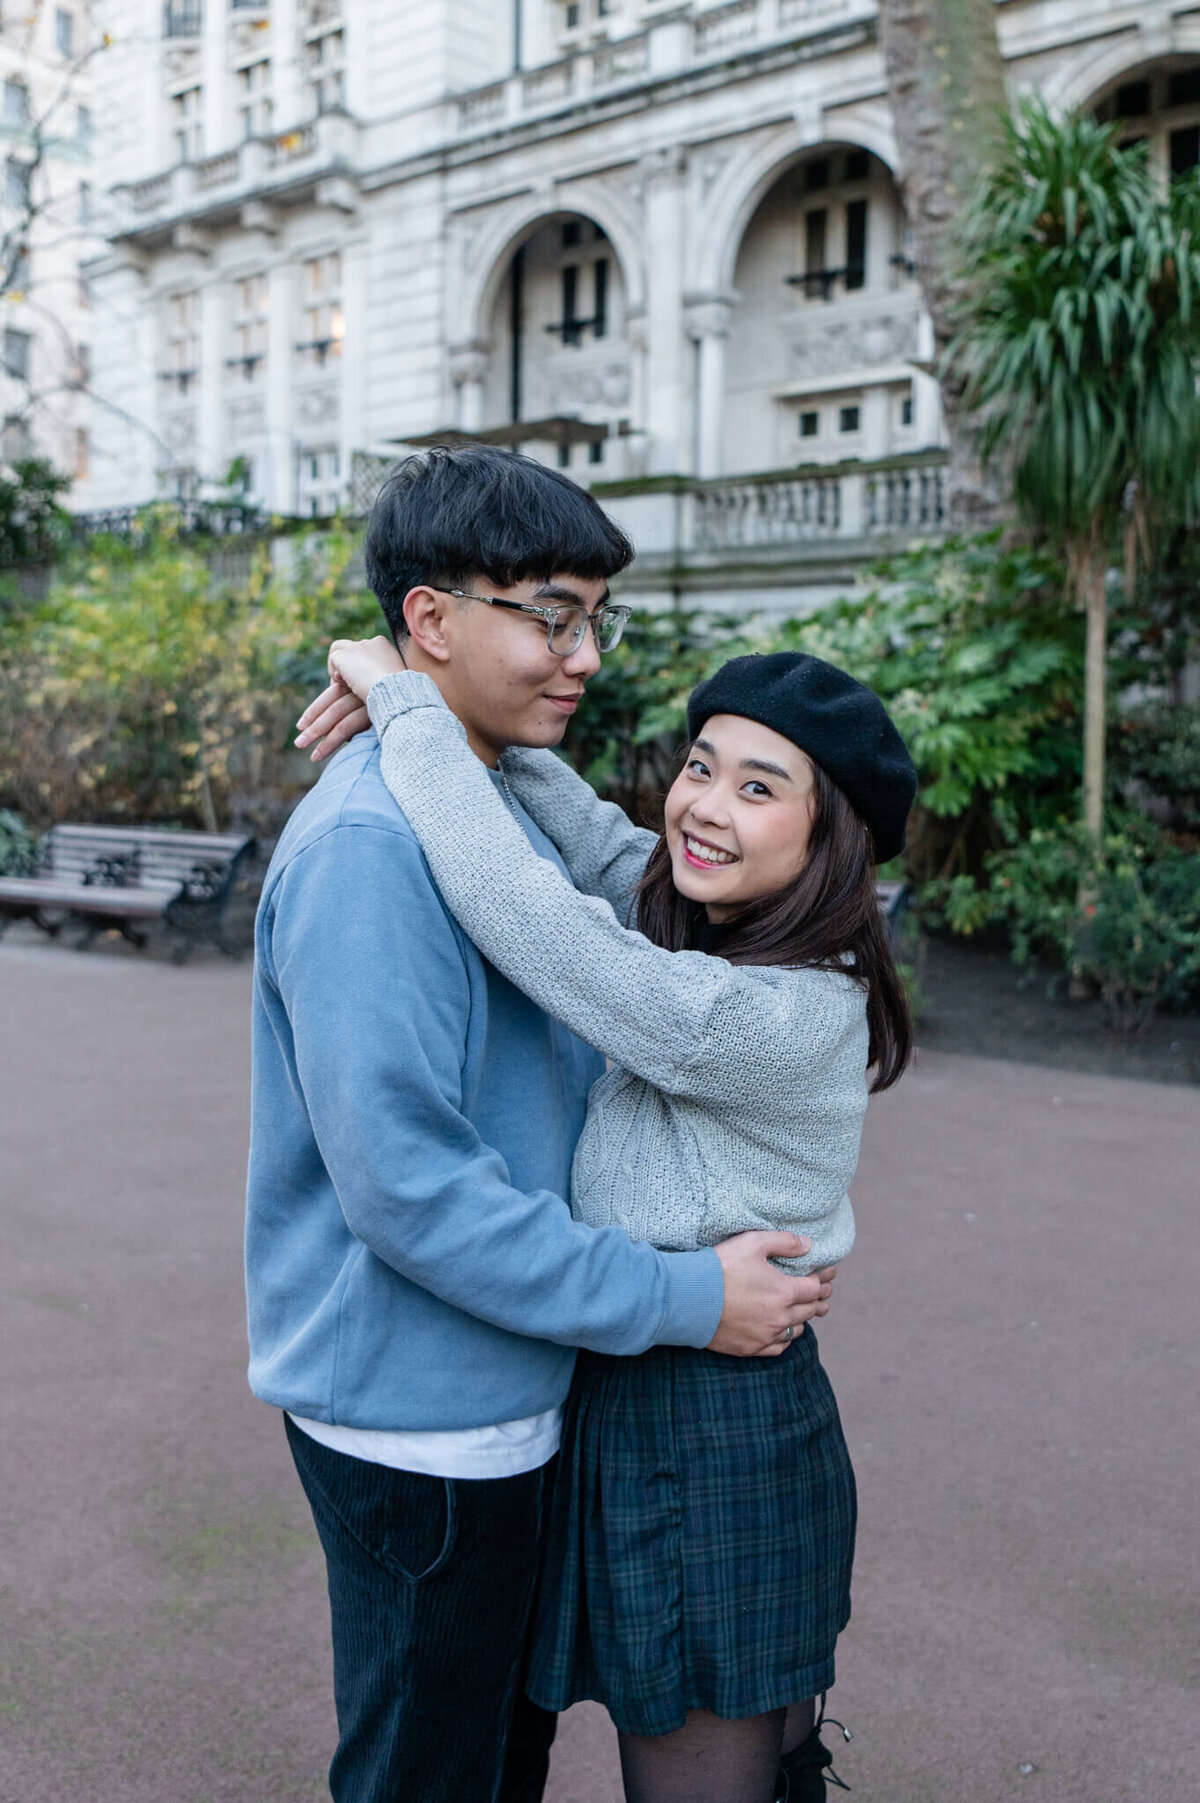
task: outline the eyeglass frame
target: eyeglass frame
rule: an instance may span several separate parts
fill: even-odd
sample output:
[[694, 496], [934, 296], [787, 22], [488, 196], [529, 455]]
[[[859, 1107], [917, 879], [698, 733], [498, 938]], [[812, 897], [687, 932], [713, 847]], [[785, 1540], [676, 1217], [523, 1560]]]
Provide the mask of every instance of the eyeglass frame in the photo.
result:
[[[468, 599], [541, 618], [545, 622], [547, 646], [552, 655], [563, 658], [574, 655], [583, 644], [590, 625], [600, 656], [614, 649], [620, 640], [633, 609], [625, 604], [613, 604], [604, 600], [591, 612], [581, 603], [570, 603], [541, 605], [510, 600], [494, 596], [469, 594], [465, 590], [438, 590], [459, 599]], [[568, 651], [557, 651], [551, 641], [560, 615], [567, 611], [579, 611], [585, 618], [574, 643]], [[621, 617], [616, 639], [605, 648], [600, 645], [596, 621], [604, 614]]]

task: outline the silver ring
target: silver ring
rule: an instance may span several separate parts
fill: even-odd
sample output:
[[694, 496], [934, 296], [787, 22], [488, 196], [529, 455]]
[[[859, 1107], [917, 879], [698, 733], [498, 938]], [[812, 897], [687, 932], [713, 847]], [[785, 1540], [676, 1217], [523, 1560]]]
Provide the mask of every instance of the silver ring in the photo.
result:
[[790, 1343], [795, 1333], [795, 1327], [792, 1323], [785, 1328], [783, 1335], [781, 1336], [784, 1343]]

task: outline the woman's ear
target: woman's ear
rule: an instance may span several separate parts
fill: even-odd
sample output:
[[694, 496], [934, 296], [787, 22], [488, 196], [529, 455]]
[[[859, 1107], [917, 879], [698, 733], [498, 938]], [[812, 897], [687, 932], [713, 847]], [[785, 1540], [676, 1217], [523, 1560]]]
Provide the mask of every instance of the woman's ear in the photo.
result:
[[450, 648], [445, 629], [445, 617], [449, 598], [440, 591], [426, 586], [419, 586], [409, 591], [405, 598], [402, 609], [412, 642], [428, 657], [437, 662], [446, 663], [450, 656]]

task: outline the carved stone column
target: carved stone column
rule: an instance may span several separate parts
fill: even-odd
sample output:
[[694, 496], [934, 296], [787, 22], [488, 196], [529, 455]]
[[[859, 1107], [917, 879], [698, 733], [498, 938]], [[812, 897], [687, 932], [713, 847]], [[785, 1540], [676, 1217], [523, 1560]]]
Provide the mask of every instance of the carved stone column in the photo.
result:
[[485, 387], [490, 365], [490, 346], [480, 340], [449, 347], [449, 369], [452, 382], [457, 392], [457, 423], [461, 430], [474, 432], [482, 429], [484, 423]]
[[296, 275], [291, 261], [278, 261], [269, 271], [269, 344], [266, 379], [267, 463], [260, 486], [266, 505], [276, 512], [291, 513], [297, 509], [296, 454], [293, 433], [292, 396], [295, 361], [294, 341], [299, 337], [294, 311]]
[[225, 441], [223, 406], [226, 373], [224, 336], [227, 303], [225, 286], [210, 276], [200, 290], [198, 408], [196, 459], [197, 474], [202, 484], [221, 485], [229, 460], [229, 448]]
[[686, 243], [687, 152], [681, 146], [647, 154], [640, 163], [638, 181], [643, 203], [643, 227], [646, 261], [645, 364], [646, 368], [645, 413], [647, 467], [650, 473], [675, 473], [686, 469], [689, 458], [686, 423], [691, 375], [689, 348], [682, 326], [682, 296]]
[[697, 347], [697, 367], [694, 404], [694, 458], [696, 474], [702, 478], [714, 477], [722, 473], [722, 437], [724, 420], [725, 368], [725, 344], [729, 334], [735, 297], [724, 295], [691, 295], [685, 297], [685, 322], [688, 335]]

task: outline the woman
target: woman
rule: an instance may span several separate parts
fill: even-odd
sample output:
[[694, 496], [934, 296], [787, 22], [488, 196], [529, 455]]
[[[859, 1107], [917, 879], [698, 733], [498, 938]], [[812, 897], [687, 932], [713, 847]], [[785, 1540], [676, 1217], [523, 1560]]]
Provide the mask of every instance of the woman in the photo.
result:
[[[483, 955], [538, 1003], [607, 1055], [612, 1066], [593, 1088], [572, 1171], [572, 1211], [590, 1224], [615, 1223], [665, 1249], [696, 1248], [748, 1227], [790, 1227], [811, 1239], [808, 1268], [832, 1266], [850, 1250], [855, 1227], [848, 1197], [868, 1093], [896, 1082], [912, 1048], [908, 1015], [875, 900], [871, 863], [900, 851], [916, 778], [901, 739], [876, 696], [833, 666], [797, 653], [734, 659], [690, 697], [688, 757], [667, 798], [663, 836], [640, 832], [548, 751], [505, 752], [496, 786], [430, 677], [405, 671], [399, 653], [378, 640], [332, 647], [330, 671], [368, 704], [382, 743], [382, 774], [421, 844], [444, 900]], [[855, 1515], [854, 1479], [814, 1335], [801, 1333], [779, 1358], [748, 1361], [684, 1349], [659, 1349], [632, 1360], [581, 1354], [567, 1416], [527, 1689], [546, 1710], [597, 1697], [617, 1722], [628, 1803], [758, 1803], [823, 1797], [825, 1765], [813, 1700], [832, 1683], [835, 1640], [848, 1618]], [[577, 889], [534, 852], [514, 816], [518, 799], [557, 846]], [[328, 694], [303, 717], [304, 743], [320, 736]], [[636, 888], [637, 929], [619, 922]]]

